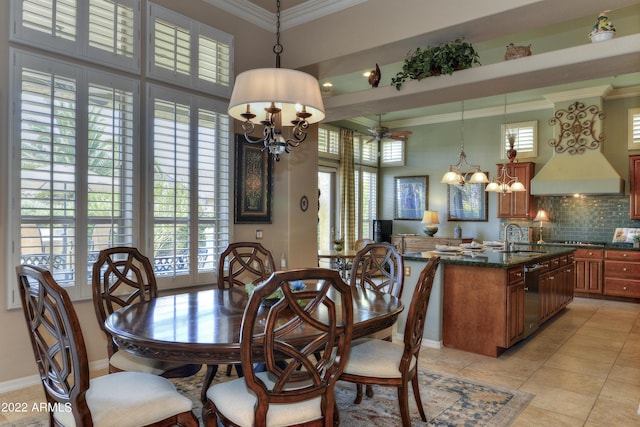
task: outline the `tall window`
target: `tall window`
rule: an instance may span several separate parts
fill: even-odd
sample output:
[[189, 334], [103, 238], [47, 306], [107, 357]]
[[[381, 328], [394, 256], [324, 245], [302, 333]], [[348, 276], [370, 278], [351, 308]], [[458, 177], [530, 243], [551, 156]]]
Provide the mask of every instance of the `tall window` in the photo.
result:
[[211, 283], [218, 254], [229, 239], [228, 203], [215, 203], [218, 197], [227, 195], [229, 190], [229, 168], [230, 158], [229, 117], [223, 113], [225, 105], [193, 96], [152, 86], [150, 92], [152, 105], [152, 120], [150, 133], [153, 141], [153, 214], [152, 231], [155, 268], [160, 280], [189, 283]]
[[[332, 201], [341, 200], [337, 176], [339, 168], [340, 133], [338, 128], [322, 125], [319, 128], [319, 145], [318, 149], [321, 168], [318, 175], [318, 180], [321, 187], [320, 212], [320, 219], [318, 227], [318, 241], [320, 249], [330, 249], [331, 238], [343, 234], [333, 226], [340, 223], [339, 218], [341, 207]], [[370, 136], [354, 135], [355, 197], [356, 226], [355, 239], [368, 238], [373, 238], [372, 221], [377, 218], [378, 143], [374, 141], [367, 143]]]
[[377, 218], [377, 182], [378, 172], [377, 168], [378, 156], [378, 145], [376, 141], [366, 142], [370, 140], [368, 136], [357, 135], [354, 138], [354, 148], [356, 183], [355, 187], [356, 191], [356, 239], [361, 239], [366, 238], [373, 239], [373, 234], [372, 221]]
[[13, 255], [12, 265], [23, 263], [35, 264], [51, 270], [55, 277], [76, 299], [90, 296], [88, 281], [92, 264], [99, 250], [115, 244], [129, 245], [133, 244], [133, 234], [135, 202], [133, 182], [135, 96], [139, 93], [136, 81], [52, 60], [42, 56], [12, 51], [14, 85], [19, 92], [14, 119], [12, 156], [20, 160], [12, 174], [17, 202], [13, 206], [14, 241], [20, 242]]
[[[90, 298], [91, 267], [101, 249], [117, 245], [134, 245], [152, 259], [160, 287], [190, 286], [214, 281], [217, 255], [227, 246], [230, 234], [229, 170], [231, 129], [225, 103], [210, 99], [211, 84], [228, 92], [232, 67], [233, 37], [148, 2], [148, 15], [140, 15], [140, 0], [11, 0], [12, 40], [41, 53], [28, 53], [18, 48], [11, 48], [11, 104], [9, 110], [11, 171], [9, 192], [11, 248], [8, 265], [35, 264], [49, 269], [75, 300]], [[137, 65], [142, 51], [158, 65], [167, 64], [170, 56], [153, 56], [158, 34], [153, 24], [141, 25], [144, 18], [176, 29], [176, 43], [163, 45], [163, 52], [183, 53], [184, 49], [177, 34], [184, 28], [196, 44], [189, 44], [190, 60], [187, 65], [189, 92], [167, 88], [166, 82], [175, 84], [171, 73], [154, 75], [156, 83], [143, 85], [143, 71]], [[19, 305], [12, 273], [7, 271], [10, 308]], [[117, 67], [121, 72], [112, 75], [106, 67]], [[139, 110], [143, 93], [147, 111]], [[147, 129], [140, 128], [141, 117], [146, 117]], [[147, 28], [148, 34], [141, 38], [139, 28]]]

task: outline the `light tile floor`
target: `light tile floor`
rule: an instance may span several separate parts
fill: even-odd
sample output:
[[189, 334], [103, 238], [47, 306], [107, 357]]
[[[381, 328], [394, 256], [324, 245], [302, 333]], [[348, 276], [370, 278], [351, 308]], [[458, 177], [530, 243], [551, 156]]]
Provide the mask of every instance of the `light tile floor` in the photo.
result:
[[[516, 427], [609, 426], [640, 426], [640, 304], [580, 298], [576, 298], [566, 309], [533, 335], [496, 358], [487, 357], [447, 348], [439, 349], [424, 348], [421, 353], [420, 366], [480, 381], [533, 393], [535, 397], [512, 425]], [[0, 402], [43, 402], [40, 385], [0, 395]], [[0, 414], [0, 422], [19, 419], [20, 413]]]

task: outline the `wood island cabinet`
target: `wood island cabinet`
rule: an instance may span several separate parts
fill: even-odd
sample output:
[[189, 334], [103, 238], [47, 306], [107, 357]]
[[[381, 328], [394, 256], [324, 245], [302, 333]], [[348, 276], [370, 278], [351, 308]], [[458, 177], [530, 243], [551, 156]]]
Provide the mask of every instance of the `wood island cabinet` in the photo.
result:
[[629, 157], [630, 161], [629, 169], [630, 179], [630, 219], [640, 219], [640, 155], [634, 155]]
[[538, 261], [545, 266], [540, 273], [538, 294], [539, 308], [538, 318], [533, 320], [533, 325], [527, 325], [525, 318], [527, 285], [525, 281], [524, 263], [507, 269], [453, 264], [445, 264], [443, 275], [443, 315], [442, 338], [444, 346], [494, 357], [498, 356], [505, 350], [526, 337], [541, 324], [550, 319], [564, 308], [573, 300], [574, 281], [573, 254], [564, 254]]
[[508, 271], [506, 320], [507, 318], [507, 347], [509, 347], [522, 339], [525, 334], [525, 286], [523, 268], [519, 267]]
[[[526, 191], [509, 193], [504, 194], [500, 193], [497, 194], [498, 205], [497, 214], [497, 218], [509, 218], [532, 219], [534, 216], [534, 208], [533, 197], [530, 192], [530, 182], [533, 177], [535, 164], [531, 162], [518, 162], [514, 163], [508, 163], [506, 166], [508, 175], [512, 177], [517, 177], [519, 181], [525, 186]], [[504, 164], [498, 164], [498, 177]]]
[[602, 294], [603, 290], [603, 279], [604, 249], [583, 248], [575, 249], [575, 292], [579, 293], [598, 294]]
[[604, 257], [604, 284], [603, 295], [616, 296], [634, 298], [640, 298], [640, 251], [626, 250], [605, 250]]
[[415, 253], [431, 251], [435, 250], [437, 245], [459, 246], [462, 243], [471, 243], [473, 239], [469, 238], [447, 238], [411, 235], [393, 235], [391, 238], [391, 243], [400, 254], [409, 253]]

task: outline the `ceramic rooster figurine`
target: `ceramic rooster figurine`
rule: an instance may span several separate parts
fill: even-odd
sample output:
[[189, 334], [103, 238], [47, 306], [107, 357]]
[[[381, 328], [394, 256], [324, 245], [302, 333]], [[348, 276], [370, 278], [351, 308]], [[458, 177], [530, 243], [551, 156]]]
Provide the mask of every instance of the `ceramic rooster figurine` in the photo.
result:
[[377, 63], [374, 71], [373, 69], [369, 74], [368, 79], [369, 84], [374, 88], [378, 87], [381, 77], [381, 72], [379, 67]]

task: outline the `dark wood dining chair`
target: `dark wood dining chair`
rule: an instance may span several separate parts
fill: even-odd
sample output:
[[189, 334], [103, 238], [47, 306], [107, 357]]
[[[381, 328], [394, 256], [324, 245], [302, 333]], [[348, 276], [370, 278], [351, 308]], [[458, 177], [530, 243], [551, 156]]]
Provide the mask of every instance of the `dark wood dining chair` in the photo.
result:
[[[402, 256], [398, 253], [395, 247], [389, 243], [376, 243], [371, 241], [358, 251], [354, 259], [350, 276], [350, 282], [352, 286], [357, 286], [363, 289], [371, 289], [392, 295], [397, 298], [401, 298], [404, 285], [404, 265]], [[374, 393], [371, 386], [367, 385], [365, 394], [369, 397], [373, 397]], [[381, 338], [392, 341], [392, 331], [388, 331], [388, 334]]]
[[398, 398], [402, 423], [403, 427], [411, 427], [411, 422], [409, 413], [408, 394], [409, 381], [411, 382], [414, 396], [422, 420], [427, 422], [421, 400], [418, 378], [418, 361], [422, 342], [427, 310], [436, 270], [440, 262], [440, 257], [431, 257], [421, 272], [412, 296], [405, 327], [403, 346], [383, 339], [365, 339], [354, 341], [348, 360], [340, 380], [356, 383], [357, 393], [355, 403], [359, 404], [362, 399], [362, 385], [374, 385], [397, 387]]
[[137, 356], [125, 351], [118, 351], [118, 347], [104, 325], [108, 316], [121, 308], [137, 302], [148, 301], [157, 297], [157, 284], [151, 261], [135, 247], [113, 247], [100, 251], [92, 271], [92, 288], [94, 308], [99, 326], [106, 335], [108, 340], [107, 348], [109, 360], [109, 372], [133, 371], [150, 373], [170, 378], [190, 377], [201, 369], [202, 365], [196, 364], [185, 364], [166, 362], [150, 358]]
[[394, 246], [388, 243], [369, 243], [357, 252], [353, 262], [350, 278], [352, 286], [359, 286], [364, 289], [371, 289], [390, 294], [398, 298], [402, 296], [404, 281], [404, 265], [402, 257], [397, 251]]
[[31, 343], [49, 408], [53, 408], [49, 413], [50, 426], [88, 426], [99, 425], [160, 426], [177, 425], [198, 427], [198, 421], [192, 411], [192, 401], [178, 393], [171, 380], [155, 375], [139, 372], [119, 372], [91, 379], [86, 348], [77, 314], [66, 291], [58, 285], [49, 271], [35, 266], [21, 265], [16, 268], [20, 296]]
[[[245, 309], [241, 331], [241, 357], [245, 377], [212, 385], [207, 391], [202, 417], [206, 426], [226, 425], [241, 426], [332, 426], [339, 421], [334, 392], [335, 383], [343, 369], [350, 346], [353, 329], [353, 304], [351, 288], [340, 277], [337, 271], [318, 268], [311, 268], [277, 272], [254, 290]], [[280, 288], [284, 296], [270, 307], [264, 305], [264, 299]], [[307, 285], [307, 290], [292, 291], [292, 282], [301, 280]], [[264, 371], [258, 373], [254, 367], [263, 361]]]
[[220, 254], [218, 266], [218, 287], [221, 289], [237, 286], [243, 287], [247, 284], [251, 283], [256, 285], [268, 278], [275, 270], [275, 263], [271, 252], [265, 248], [260, 243], [254, 242], [235, 242], [228, 245], [226, 249]]
[[[276, 268], [272, 253], [259, 243], [255, 242], [235, 242], [229, 244], [225, 250], [220, 254], [218, 265], [218, 280], [217, 284], [219, 289], [226, 289], [234, 287], [240, 287], [244, 288], [247, 284], [252, 284], [256, 285], [267, 279]], [[201, 397], [203, 404], [206, 400], [205, 392], [215, 377], [218, 367], [217, 365], [208, 365], [204, 379]], [[243, 374], [241, 365], [235, 365], [237, 373], [240, 378]], [[227, 376], [231, 375], [232, 365], [227, 365]]]

